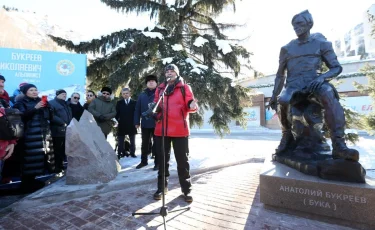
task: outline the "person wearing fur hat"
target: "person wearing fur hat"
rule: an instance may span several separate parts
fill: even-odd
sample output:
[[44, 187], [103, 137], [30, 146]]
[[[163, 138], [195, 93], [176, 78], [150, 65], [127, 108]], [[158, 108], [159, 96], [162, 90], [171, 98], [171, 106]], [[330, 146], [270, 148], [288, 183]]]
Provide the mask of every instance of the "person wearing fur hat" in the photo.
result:
[[[165, 67], [165, 77], [166, 81], [160, 84], [156, 89], [154, 101], [156, 104], [159, 100], [160, 96], [164, 91], [165, 99], [158, 105], [156, 118], [157, 120], [154, 133], [155, 137], [155, 148], [161, 160], [162, 158], [162, 142], [164, 137], [164, 151], [165, 161], [160, 160], [160, 165], [158, 175], [157, 191], [154, 194], [154, 199], [159, 201], [162, 197], [162, 194], [167, 192], [168, 179], [169, 175], [169, 163], [172, 144], [177, 164], [177, 168], [180, 185], [186, 202], [192, 202], [193, 200], [191, 193], [191, 184], [190, 167], [188, 157], [188, 138], [190, 134], [189, 121], [189, 113], [195, 113], [198, 109], [197, 100], [196, 100], [190, 87], [185, 83], [183, 78], [179, 74], [179, 70], [177, 66], [173, 64], [170, 64]], [[165, 169], [165, 178], [162, 178], [162, 170]], [[165, 183], [165, 190], [163, 190], [163, 179]]]
[[106, 138], [108, 137], [107, 136], [110, 132], [112, 128], [112, 119], [115, 118], [116, 114], [116, 109], [111, 99], [112, 89], [108, 87], [103, 87], [101, 90], [101, 96], [100, 96], [92, 101], [89, 105], [88, 110], [94, 117], [98, 125], [101, 129], [105, 137]]
[[[141, 163], [135, 168], [139, 169], [143, 167], [148, 165], [148, 157], [150, 149], [150, 145], [154, 143], [155, 120], [151, 118], [152, 119], [147, 118], [141, 115], [149, 109], [149, 104], [153, 102], [155, 97], [155, 93], [158, 81], [156, 75], [148, 75], [145, 79], [145, 83], [147, 87], [139, 96], [137, 102], [135, 109], [134, 116], [134, 124], [137, 129], [141, 126], [142, 145], [141, 143]], [[158, 170], [159, 166], [158, 162], [159, 158], [155, 153], [154, 149], [152, 148], [153, 155], [155, 155], [154, 164], [154, 170]]]
[[49, 101], [49, 105], [50, 105], [54, 113], [54, 118], [51, 124], [51, 128], [55, 155], [55, 165], [56, 173], [58, 173], [61, 177], [63, 173], [63, 163], [66, 158], [65, 149], [66, 129], [72, 119], [72, 113], [71, 109], [66, 101], [67, 94], [64, 89], [60, 89], [56, 91], [56, 96], [53, 100]]

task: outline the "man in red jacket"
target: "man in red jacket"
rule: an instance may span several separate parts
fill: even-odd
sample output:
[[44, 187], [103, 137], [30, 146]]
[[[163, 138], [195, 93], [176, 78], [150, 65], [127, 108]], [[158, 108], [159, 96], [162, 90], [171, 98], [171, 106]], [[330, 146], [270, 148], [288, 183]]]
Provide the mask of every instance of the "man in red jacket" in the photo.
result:
[[[185, 201], [190, 202], [194, 201], [191, 195], [190, 167], [188, 159], [188, 136], [190, 135], [189, 124], [189, 113], [196, 112], [198, 108], [197, 102], [194, 98], [191, 88], [184, 82], [183, 78], [179, 76], [179, 70], [177, 66], [173, 64], [169, 64], [165, 68], [166, 81], [163, 83], [156, 89], [154, 102], [158, 101], [162, 93], [165, 91], [163, 103], [159, 104], [160, 111], [156, 116], [160, 118], [156, 123], [154, 135], [155, 135], [155, 149], [159, 155], [160, 162], [162, 159], [161, 142], [164, 135], [165, 173], [165, 187], [164, 194], [168, 191], [167, 187], [169, 174], [169, 165], [171, 145], [172, 143], [177, 165], [177, 169], [182, 192], [185, 196]], [[154, 200], [160, 200], [163, 193], [162, 182], [163, 184], [162, 171], [162, 164], [160, 164], [158, 176], [158, 188], [154, 195]]]
[[[13, 153], [15, 144], [16, 144], [16, 140], [0, 140], [0, 182], [1, 184], [2, 174], [2, 170], [4, 163], [4, 161], [10, 157]], [[5, 77], [1, 75], [0, 76], [0, 117], [2, 117], [5, 112], [4, 108], [8, 108], [9, 106], [9, 97], [8, 93], [4, 90]]]

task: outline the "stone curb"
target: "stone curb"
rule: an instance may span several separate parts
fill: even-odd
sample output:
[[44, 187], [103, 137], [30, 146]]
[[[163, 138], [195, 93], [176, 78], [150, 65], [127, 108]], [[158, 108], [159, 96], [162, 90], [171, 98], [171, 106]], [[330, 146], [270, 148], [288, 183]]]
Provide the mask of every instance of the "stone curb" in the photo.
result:
[[[44, 188], [36, 192], [25, 197], [21, 200], [15, 203], [14, 203], [0, 211], [0, 217], [3, 212], [19, 211], [27, 209], [51, 204], [56, 203], [68, 201], [74, 199], [81, 198], [94, 195], [99, 195], [105, 193], [122, 190], [131, 187], [148, 184], [156, 183], [156, 178], [151, 178], [153, 179], [148, 179], [131, 182], [125, 180], [119, 181], [115, 183], [109, 183], [105, 184], [95, 185], [90, 189], [85, 189], [74, 191], [69, 191], [62, 193], [44, 193], [48, 191], [49, 187]], [[227, 167], [239, 165], [249, 163], [263, 163], [265, 159], [263, 158], [250, 158], [248, 159], [219, 165], [205, 168], [192, 169], [191, 172], [192, 175], [202, 174], [208, 172], [218, 170]], [[178, 174], [174, 171], [170, 176], [170, 178], [178, 178]]]

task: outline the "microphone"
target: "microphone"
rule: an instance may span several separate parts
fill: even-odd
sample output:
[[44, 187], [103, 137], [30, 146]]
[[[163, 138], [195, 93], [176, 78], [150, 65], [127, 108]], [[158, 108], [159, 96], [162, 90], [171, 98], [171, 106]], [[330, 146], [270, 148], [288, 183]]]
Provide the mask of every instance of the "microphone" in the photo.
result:
[[167, 76], [169, 77], [166, 77], [166, 82], [169, 82], [171, 80], [171, 76]]

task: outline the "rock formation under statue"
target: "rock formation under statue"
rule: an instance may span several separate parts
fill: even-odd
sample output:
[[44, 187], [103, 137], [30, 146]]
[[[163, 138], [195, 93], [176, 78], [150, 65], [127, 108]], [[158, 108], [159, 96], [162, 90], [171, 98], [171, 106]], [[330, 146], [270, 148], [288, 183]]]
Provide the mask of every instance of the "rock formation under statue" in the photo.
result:
[[66, 176], [66, 184], [76, 185], [81, 184], [91, 184], [106, 183], [114, 179], [117, 175], [121, 168], [117, 160], [117, 157], [112, 147], [106, 140], [100, 128], [97, 124], [92, 114], [85, 110], [79, 122], [77, 120], [73, 119], [67, 128], [66, 137], [66, 153], [68, 162], [68, 166]]

